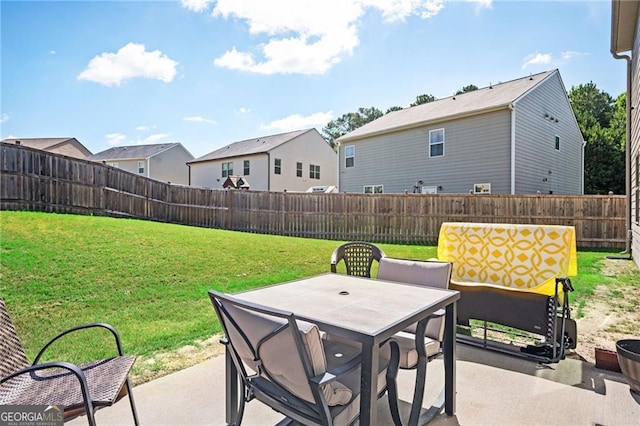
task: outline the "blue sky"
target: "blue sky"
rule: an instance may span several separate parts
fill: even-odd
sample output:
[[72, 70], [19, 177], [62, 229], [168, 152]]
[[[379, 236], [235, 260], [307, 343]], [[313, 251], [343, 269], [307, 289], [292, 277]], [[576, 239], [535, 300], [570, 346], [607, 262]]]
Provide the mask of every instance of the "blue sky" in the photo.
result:
[[234, 141], [312, 127], [320, 129], [330, 120], [363, 107], [406, 107], [421, 93], [443, 98], [469, 84], [482, 87], [557, 68], [567, 89], [591, 82], [615, 98], [626, 89], [626, 62], [614, 59], [610, 52], [611, 0], [578, 1], [299, 0], [65, 1], [0, 1], [1, 28], [1, 138], [75, 137], [95, 154], [116, 145], [181, 142], [196, 158]]

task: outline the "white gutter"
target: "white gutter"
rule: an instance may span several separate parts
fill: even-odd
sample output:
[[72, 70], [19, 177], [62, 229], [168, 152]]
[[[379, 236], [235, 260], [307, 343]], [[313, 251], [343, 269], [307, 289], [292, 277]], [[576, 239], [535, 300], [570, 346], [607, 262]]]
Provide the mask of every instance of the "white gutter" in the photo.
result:
[[[614, 41], [612, 36], [611, 53], [615, 59], [625, 59], [627, 67], [626, 80], [627, 85], [626, 94], [626, 129], [625, 152], [625, 163], [626, 167], [625, 180], [626, 202], [627, 202], [626, 215], [626, 227], [627, 233], [625, 250], [619, 254], [631, 254], [632, 242], [632, 225], [631, 216], [632, 212], [631, 199], [631, 146], [631, 130], [632, 90], [632, 58], [628, 55], [621, 55], [616, 52], [614, 46]], [[615, 23], [615, 14], [612, 14], [612, 27]]]
[[510, 137], [511, 141], [511, 169], [510, 173], [511, 185], [510, 193], [515, 196], [515, 173], [516, 163], [515, 159], [516, 149], [515, 137], [516, 119], [515, 106], [513, 103], [508, 105], [511, 115], [511, 133]]
[[585, 183], [585, 179], [584, 175], [585, 171], [585, 164], [584, 166], [585, 160], [585, 153], [586, 141], [582, 142], [581, 163], [581, 195], [584, 195], [585, 188], [584, 187]]

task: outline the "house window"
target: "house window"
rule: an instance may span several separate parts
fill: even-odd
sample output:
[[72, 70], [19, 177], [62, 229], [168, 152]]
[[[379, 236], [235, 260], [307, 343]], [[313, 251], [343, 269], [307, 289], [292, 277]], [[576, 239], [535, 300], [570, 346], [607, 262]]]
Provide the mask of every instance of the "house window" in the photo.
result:
[[444, 142], [445, 138], [444, 129], [440, 129], [434, 130], [429, 131], [429, 157], [435, 157], [444, 156]]
[[296, 176], [298, 177], [302, 177], [303, 175], [303, 163], [301, 162], [297, 162], [296, 165]]
[[145, 162], [143, 161], [138, 161], [138, 173], [140, 174], [144, 174], [145, 172]]
[[249, 176], [250, 174], [250, 160], [244, 160], [243, 169], [244, 167], [243, 174], [245, 176]]
[[364, 187], [364, 191], [362, 191], [366, 194], [370, 194], [383, 193], [383, 185], [365, 185]]
[[320, 167], [321, 166], [317, 165], [310, 164], [310, 173], [309, 177], [312, 179], [320, 179]]
[[555, 148], [556, 150], [560, 150], [560, 138], [559, 136], [555, 136]]
[[354, 167], [355, 155], [355, 146], [351, 145], [352, 146], [346, 146], [345, 149], [345, 167]]
[[421, 189], [421, 193], [424, 194], [437, 194], [438, 192], [438, 187], [436, 186], [422, 186]]
[[229, 162], [225, 163], [222, 163], [222, 177], [228, 177], [233, 175], [233, 162]]
[[482, 184], [474, 184], [474, 194], [490, 194], [491, 192], [491, 184], [489, 183], [484, 183]]
[[277, 174], [281, 174], [281, 159], [276, 158], [275, 160], [274, 158], [274, 173]]
[[107, 162], [109, 163], [105, 163], [109, 166], [117, 168], [119, 167], [119, 164], [116, 162]]

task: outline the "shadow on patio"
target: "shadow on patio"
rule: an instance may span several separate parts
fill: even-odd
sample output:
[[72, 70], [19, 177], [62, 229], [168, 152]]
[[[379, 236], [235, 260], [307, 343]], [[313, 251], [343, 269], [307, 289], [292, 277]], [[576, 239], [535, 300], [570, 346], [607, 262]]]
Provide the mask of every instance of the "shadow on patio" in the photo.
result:
[[[574, 359], [566, 359], [556, 364], [545, 365], [460, 344], [458, 346], [456, 415], [451, 417], [441, 414], [432, 421], [431, 425], [539, 425], [543, 424], [564, 425], [637, 425], [640, 418], [640, 397], [631, 393], [621, 374], [595, 368], [593, 364]], [[141, 425], [148, 426], [181, 425], [225, 425], [224, 370], [224, 356], [218, 356], [200, 364], [141, 385], [133, 389]], [[243, 425], [263, 426], [277, 423], [283, 417], [257, 401], [247, 404]], [[98, 411], [95, 417], [99, 426], [132, 424], [131, 414], [127, 403], [121, 401], [112, 408]], [[441, 359], [428, 364], [425, 406], [435, 399], [443, 383], [443, 367]], [[401, 370], [399, 375], [400, 407], [407, 420], [415, 371]], [[386, 400], [379, 400], [378, 406], [380, 425], [392, 425]], [[67, 423], [71, 425], [87, 425], [85, 416]]]

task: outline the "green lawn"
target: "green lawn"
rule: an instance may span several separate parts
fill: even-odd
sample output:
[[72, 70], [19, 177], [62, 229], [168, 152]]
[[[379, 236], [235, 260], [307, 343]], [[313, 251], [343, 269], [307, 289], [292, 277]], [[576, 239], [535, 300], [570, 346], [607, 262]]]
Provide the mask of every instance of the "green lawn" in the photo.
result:
[[[13, 318], [30, 360], [48, 339], [64, 329], [86, 322], [107, 322], [119, 329], [126, 353], [150, 357], [157, 353], [170, 351], [221, 332], [207, 294], [208, 289], [232, 292], [312, 275], [329, 271], [330, 254], [341, 242], [244, 233], [124, 219], [44, 213], [1, 211], [0, 216], [1, 279], [0, 292]], [[579, 276], [573, 280], [576, 291], [572, 298], [575, 307], [588, 298], [597, 284], [606, 283], [614, 279], [600, 274], [600, 264], [607, 252], [580, 251], [579, 256]], [[89, 339], [78, 339], [77, 346], [67, 345], [56, 349], [58, 357], [74, 362], [107, 355], [99, 335], [92, 333]], [[425, 259], [436, 257], [436, 247], [379, 244], [388, 256]]]

